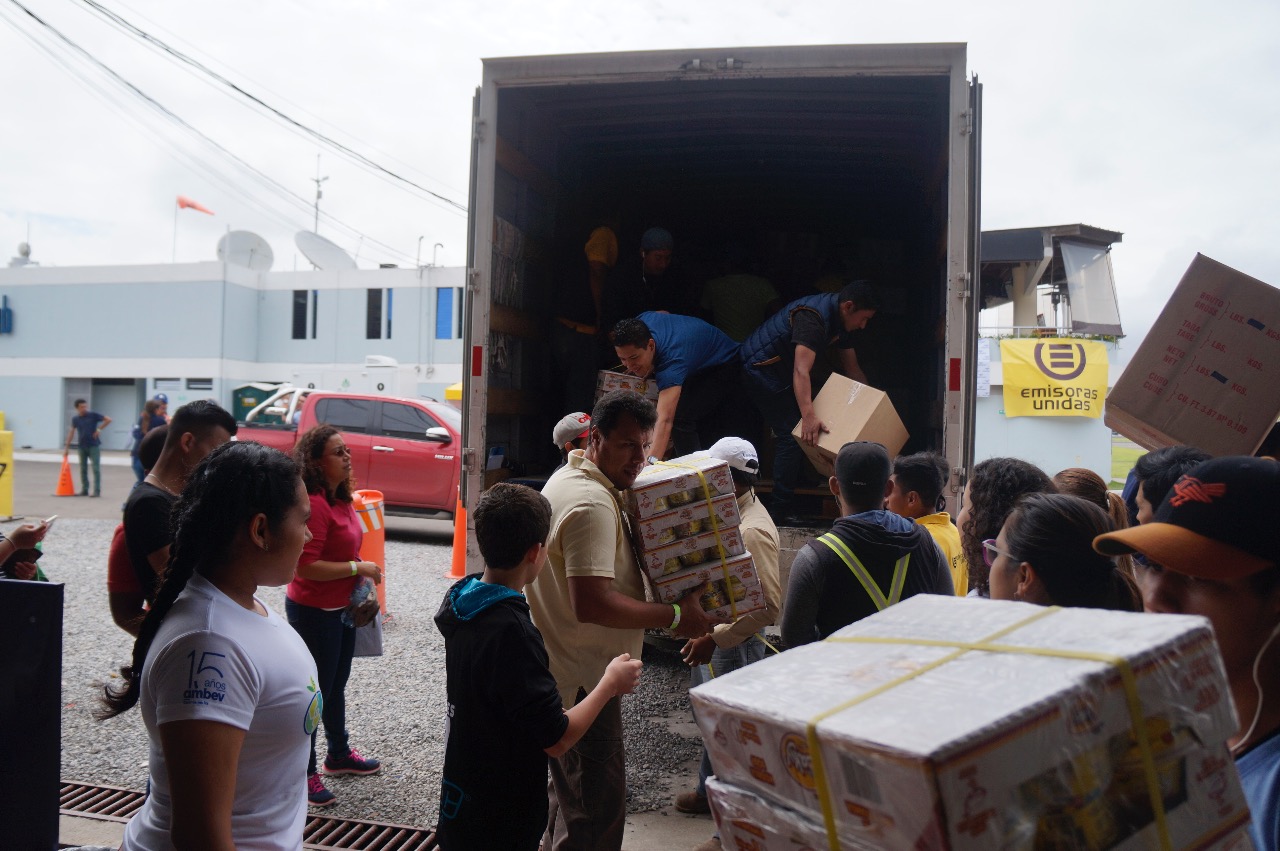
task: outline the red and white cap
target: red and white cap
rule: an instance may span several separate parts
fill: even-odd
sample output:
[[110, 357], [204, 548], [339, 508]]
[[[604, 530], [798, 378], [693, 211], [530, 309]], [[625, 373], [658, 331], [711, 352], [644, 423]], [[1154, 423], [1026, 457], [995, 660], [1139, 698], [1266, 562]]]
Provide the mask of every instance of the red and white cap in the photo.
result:
[[567, 415], [557, 422], [553, 430], [553, 443], [562, 449], [565, 444], [585, 437], [589, 434], [591, 419], [589, 414], [581, 412], [575, 412]]

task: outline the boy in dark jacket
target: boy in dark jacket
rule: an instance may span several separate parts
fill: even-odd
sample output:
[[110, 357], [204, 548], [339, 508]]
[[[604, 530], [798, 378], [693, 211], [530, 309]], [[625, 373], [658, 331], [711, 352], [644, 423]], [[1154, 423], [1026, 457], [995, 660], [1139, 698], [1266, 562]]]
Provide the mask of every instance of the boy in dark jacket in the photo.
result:
[[597, 687], [571, 710], [563, 709], [540, 632], [533, 626], [522, 588], [533, 581], [545, 563], [551, 512], [546, 498], [527, 487], [502, 483], [483, 494], [474, 512], [476, 536], [485, 565], [483, 573], [463, 578], [449, 589], [434, 619], [446, 643], [447, 707], [445, 758], [440, 805], [439, 836], [441, 847], [450, 851], [521, 851], [537, 849], [547, 822], [547, 757], [563, 754], [580, 739], [608, 699], [633, 691], [639, 682], [641, 662], [624, 653], [611, 662]]
[[861, 441], [844, 444], [837, 457], [830, 487], [839, 504], [842, 517], [834, 523], [832, 531], [807, 544], [796, 556], [791, 571], [781, 627], [783, 640], [792, 647], [826, 638], [837, 630], [917, 593], [955, 594], [949, 568], [930, 534], [923, 527], [882, 508], [892, 488], [890, 458], [881, 444]]

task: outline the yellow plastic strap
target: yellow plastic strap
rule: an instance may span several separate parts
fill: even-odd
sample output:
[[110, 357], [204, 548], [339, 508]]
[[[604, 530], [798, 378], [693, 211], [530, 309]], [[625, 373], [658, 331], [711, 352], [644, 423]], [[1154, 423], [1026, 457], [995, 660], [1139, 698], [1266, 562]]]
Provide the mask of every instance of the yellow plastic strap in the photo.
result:
[[1060, 607], [1046, 607], [1043, 611], [975, 642], [955, 642], [934, 640], [862, 636], [830, 637], [824, 640], [837, 643], [887, 644], [930, 647], [951, 648], [953, 652], [813, 717], [806, 723], [806, 736], [824, 821], [831, 851], [840, 849], [830, 790], [827, 783], [816, 726], [828, 718], [882, 694], [927, 672], [942, 666], [969, 652], [1009, 653], [1100, 662], [1114, 666], [1119, 672], [1126, 696], [1132, 726], [1142, 759], [1149, 798], [1153, 809], [1160, 848], [1172, 849], [1166, 814], [1135, 676], [1127, 659], [1110, 654], [1028, 647], [994, 643], [999, 639], [1040, 619], [1061, 611]]
[[835, 533], [827, 533], [816, 539], [829, 547], [846, 565], [862, 585], [879, 611], [900, 601], [905, 582], [907, 568], [909, 561], [909, 553], [896, 561], [891, 583], [890, 595], [886, 597], [859, 559]]
[[689, 469], [694, 471], [698, 475], [715, 537], [718, 555], [720, 560], [725, 589], [729, 602], [731, 617], [736, 621], [738, 616], [731, 582], [727, 567], [727, 554], [722, 540], [718, 518], [713, 505], [713, 496], [703, 471], [696, 466], [672, 461], [659, 461], [653, 466], [659, 466]]

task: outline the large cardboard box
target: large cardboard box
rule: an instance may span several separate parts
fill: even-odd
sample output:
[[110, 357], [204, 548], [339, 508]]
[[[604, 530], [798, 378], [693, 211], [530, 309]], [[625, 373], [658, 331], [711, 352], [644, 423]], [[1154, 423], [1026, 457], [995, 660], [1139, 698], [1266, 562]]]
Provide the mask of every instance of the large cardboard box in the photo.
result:
[[[827, 641], [806, 645], [721, 676], [690, 692], [717, 777], [825, 827], [828, 812], [842, 848], [960, 849], [1158, 848], [1161, 816], [1173, 848], [1239, 848], [1250, 817], [1226, 740], [1237, 728], [1222, 662], [1207, 621], [1201, 618], [1076, 609], [1053, 609], [1020, 603], [919, 595], [841, 630]], [[818, 740], [818, 755], [810, 753], [809, 726]]]
[[603, 395], [614, 390], [629, 390], [638, 393], [656, 403], [658, 398], [658, 388], [655, 380], [642, 378], [626, 373], [622, 373], [609, 370], [599, 370], [597, 379], [596, 402], [600, 399]]
[[1215, 455], [1249, 455], [1257, 449], [1280, 414], [1280, 289], [1198, 254], [1106, 399], [1104, 423], [1149, 450], [1173, 444], [1191, 444]]
[[834, 460], [844, 443], [861, 440], [878, 442], [885, 446], [891, 457], [896, 456], [908, 439], [909, 435], [887, 395], [881, 391], [838, 374], [831, 374], [814, 401], [814, 409], [819, 419], [829, 428], [829, 432], [821, 435], [815, 447], [800, 441], [801, 425], [797, 424], [791, 433], [821, 476], [834, 475]]

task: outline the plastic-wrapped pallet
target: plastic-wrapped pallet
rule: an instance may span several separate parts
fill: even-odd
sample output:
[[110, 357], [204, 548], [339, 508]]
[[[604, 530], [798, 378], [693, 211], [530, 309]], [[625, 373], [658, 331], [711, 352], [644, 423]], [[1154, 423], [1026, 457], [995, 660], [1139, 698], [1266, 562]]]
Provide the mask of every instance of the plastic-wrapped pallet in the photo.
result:
[[[919, 595], [841, 630], [824, 642], [807, 645], [719, 677], [690, 692], [717, 778], [821, 826], [831, 848], [972, 849], [1248, 848], [1248, 811], [1226, 740], [1237, 729], [1220, 655], [1204, 618], [1039, 607], [1027, 604]], [[761, 843], [759, 849], [795, 847]]]

